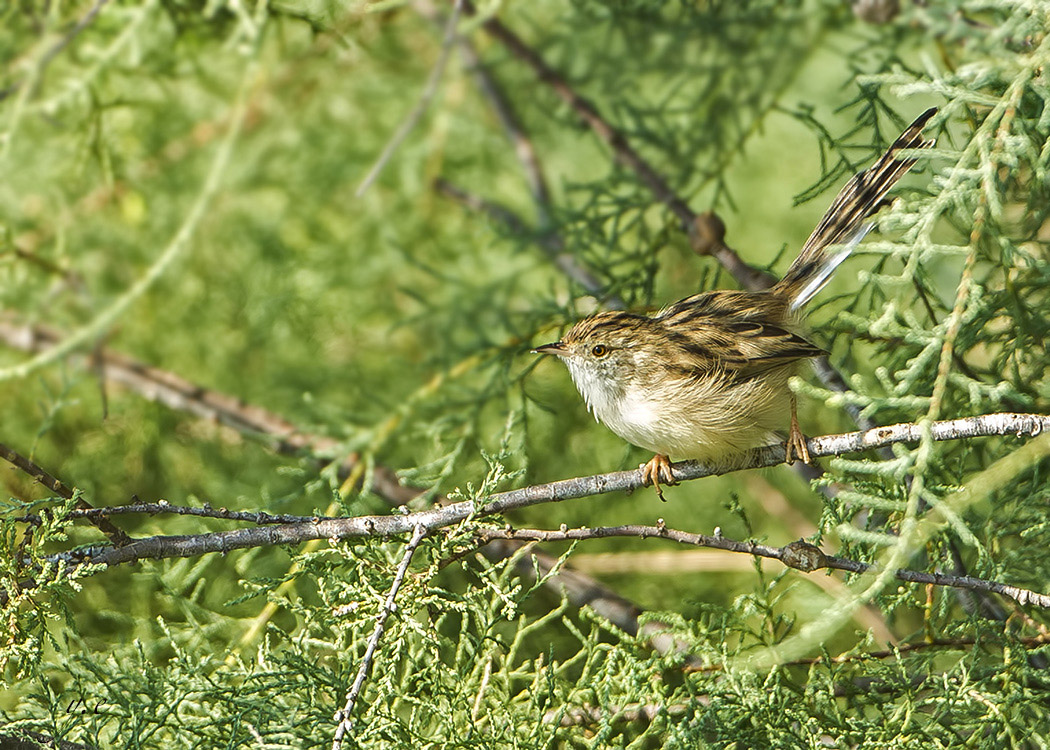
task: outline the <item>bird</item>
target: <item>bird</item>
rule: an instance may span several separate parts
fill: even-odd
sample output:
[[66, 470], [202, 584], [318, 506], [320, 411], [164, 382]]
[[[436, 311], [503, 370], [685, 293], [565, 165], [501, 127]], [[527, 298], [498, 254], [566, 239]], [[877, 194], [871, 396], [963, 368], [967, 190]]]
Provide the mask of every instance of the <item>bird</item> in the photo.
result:
[[688, 296], [652, 314], [624, 311], [603, 311], [577, 322], [559, 341], [536, 347], [533, 352], [557, 356], [567, 367], [572, 380], [596, 419], [629, 443], [654, 452], [654, 457], [642, 466], [643, 485], [653, 485], [662, 501], [661, 483], [675, 484], [670, 457], [716, 463], [732, 453], [780, 442], [783, 428], [787, 425], [786, 462], [812, 459], [798, 423], [796, 402], [787, 384], [804, 360], [827, 353], [808, 339], [802, 320], [803, 307], [825, 286], [834, 271], [874, 226], [868, 220], [886, 204], [886, 193], [916, 162], [915, 150], [930, 149], [936, 141], [924, 138], [922, 131], [938, 110], [931, 107], [916, 118], [871, 167], [855, 175], [844, 185], [784, 275], [767, 290], [711, 290]]

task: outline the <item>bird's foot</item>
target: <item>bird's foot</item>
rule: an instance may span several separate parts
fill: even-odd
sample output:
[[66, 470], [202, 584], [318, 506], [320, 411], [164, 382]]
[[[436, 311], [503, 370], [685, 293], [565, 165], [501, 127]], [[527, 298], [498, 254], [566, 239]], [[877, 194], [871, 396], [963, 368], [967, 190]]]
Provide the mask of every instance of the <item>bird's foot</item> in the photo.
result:
[[807, 445], [807, 439], [801, 430], [799, 426], [795, 409], [794, 399], [792, 399], [791, 422], [789, 437], [786, 442], [786, 455], [785, 462], [791, 464], [796, 458], [801, 460], [807, 464], [811, 464], [811, 459]]
[[669, 457], [663, 454], [657, 454], [648, 462], [642, 466], [642, 480], [643, 486], [652, 485], [661, 501], [666, 502], [660, 485], [662, 481], [665, 485], [672, 486], [678, 483], [674, 478]]

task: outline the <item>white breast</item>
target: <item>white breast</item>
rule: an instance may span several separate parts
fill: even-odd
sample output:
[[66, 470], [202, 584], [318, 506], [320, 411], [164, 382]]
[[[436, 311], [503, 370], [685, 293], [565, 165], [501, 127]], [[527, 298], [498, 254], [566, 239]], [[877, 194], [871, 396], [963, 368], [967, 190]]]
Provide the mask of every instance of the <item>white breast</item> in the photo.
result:
[[[727, 453], [775, 441], [772, 431], [786, 425], [787, 396], [786, 373], [782, 390], [761, 389], [754, 392], [745, 386], [729, 392], [715, 379], [691, 378], [668, 381], [659, 392], [650, 387], [618, 387], [600, 379], [592, 369], [574, 366], [570, 360], [569, 370], [577, 387], [595, 417], [615, 433], [634, 445], [678, 459], [715, 460]], [[765, 402], [773, 392], [783, 404], [784, 413]]]

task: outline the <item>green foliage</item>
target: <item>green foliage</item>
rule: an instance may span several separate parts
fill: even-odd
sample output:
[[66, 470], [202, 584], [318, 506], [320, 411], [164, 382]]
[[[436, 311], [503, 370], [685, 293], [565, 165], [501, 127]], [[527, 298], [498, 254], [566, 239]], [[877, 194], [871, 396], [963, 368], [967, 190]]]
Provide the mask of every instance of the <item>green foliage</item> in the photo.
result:
[[[644, 457], [592, 422], [563, 371], [526, 353], [613, 296], [643, 309], [733, 281], [709, 258], [695, 258], [675, 217], [522, 62], [468, 18], [460, 19], [533, 140], [554, 200], [537, 208], [498, 120], [454, 51], [433, 103], [366, 194], [355, 188], [412, 107], [441, 51], [441, 31], [405, 4], [116, 2], [0, 5], [0, 320], [45, 323], [64, 332], [64, 350], [37, 359], [0, 346], [1, 440], [48, 468], [95, 506], [154, 499], [301, 514], [389, 512], [376, 493], [345, 490], [336, 467], [352, 451], [369, 467], [393, 466], [430, 501], [442, 494], [478, 499], [495, 490], [637, 465]], [[803, 379], [804, 427], [812, 434], [852, 429], [847, 406], [882, 425], [1003, 411], [1050, 411], [1050, 186], [1049, 3], [908, 3], [888, 25], [863, 24], [841, 2], [543, 2], [485, 4], [602, 113], [694, 209], [720, 212], [731, 244], [751, 264], [782, 272], [841, 182], [878, 153], [917, 111], [940, 106], [938, 144], [818, 302], [811, 327], [850, 387], [844, 394]], [[648, 539], [588, 541], [562, 551], [561, 565], [665, 549], [677, 559], [597, 575], [647, 610], [633, 634], [528, 576], [531, 550], [495, 562], [477, 553], [470, 525], [425, 538], [413, 561], [353, 716], [352, 747], [1044, 747], [1050, 742], [1045, 615], [1031, 607], [937, 589], [753, 567], [688, 574], [686, 552]], [[2, 734], [25, 730], [100, 747], [328, 747], [403, 550], [403, 540], [362, 540], [65, 572], [59, 552], [100, 543], [100, 534], [21, 474], [6, 470], [0, 531]], [[1011, 462], [1023, 442], [1006, 437], [933, 442], [826, 462], [824, 503], [787, 468], [696, 482], [674, 489], [663, 506], [648, 492], [536, 507], [505, 521], [534, 527], [651, 523], [778, 544], [813, 534], [838, 555], [1049, 589], [1046, 461]], [[89, 358], [94, 345], [105, 345], [336, 439], [325, 466], [272, 453], [266, 440], [204, 422], [112, 385], [101, 388]], [[437, 176], [516, 212], [524, 230], [462, 207], [431, 189]], [[192, 517], [121, 517], [130, 535], [191, 534], [226, 526]], [[593, 296], [565, 278], [537, 245], [553, 236], [602, 283]], [[679, 647], [654, 651], [646, 628], [658, 623]]]

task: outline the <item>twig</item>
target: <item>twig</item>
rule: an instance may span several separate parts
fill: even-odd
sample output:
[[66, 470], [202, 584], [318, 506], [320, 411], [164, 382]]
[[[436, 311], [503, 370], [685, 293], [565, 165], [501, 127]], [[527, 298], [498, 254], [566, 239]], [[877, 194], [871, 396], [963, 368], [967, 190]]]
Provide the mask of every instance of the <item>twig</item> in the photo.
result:
[[288, 514], [273, 514], [263, 511], [254, 512], [240, 511], [232, 511], [225, 508], [213, 508], [207, 502], [201, 507], [181, 506], [162, 501], [146, 503], [141, 502], [127, 505], [77, 510], [72, 511], [68, 514], [70, 518], [91, 518], [101, 515], [166, 514], [192, 516], [225, 520], [244, 521], [261, 525], [291, 523], [308, 523], [321, 518], [316, 516], [304, 516]]
[[[90, 359], [82, 358], [85, 364], [94, 363], [108, 380], [118, 383], [150, 400], [162, 403], [172, 409], [221, 423], [243, 434], [267, 437], [275, 451], [283, 455], [330, 454], [339, 444], [331, 438], [302, 431], [291, 422], [274, 413], [218, 391], [205, 388], [168, 371], [153, 367], [110, 349], [99, 349], [92, 352]], [[60, 332], [42, 325], [23, 325], [0, 319], [0, 343], [30, 352], [46, 351], [64, 338]], [[376, 466], [372, 478], [372, 489], [390, 503], [401, 505], [418, 496], [422, 491], [402, 484], [393, 471], [386, 467]], [[336, 469], [340, 479], [347, 478], [360, 461], [356, 454], [350, 454]]]
[[[112, 565], [143, 559], [185, 557], [251, 547], [298, 543], [314, 539], [339, 539], [392, 536], [410, 532], [418, 525], [430, 531], [457, 524], [469, 518], [500, 514], [535, 505], [637, 489], [642, 486], [642, 473], [640, 469], [563, 480], [507, 491], [476, 500], [463, 501], [434, 509], [392, 516], [379, 515], [317, 520], [300, 524], [287, 524], [190, 536], [154, 537], [136, 541], [120, 549], [94, 548], [59, 555], [67, 561], [100, 563]], [[1050, 426], [1050, 417], [1030, 414], [992, 414], [931, 423], [926, 427], [934, 440], [949, 440], [992, 435], [1038, 435]], [[808, 441], [810, 456], [821, 457], [860, 451], [897, 443], [917, 442], [924, 431], [921, 425], [906, 423], [872, 430], [813, 438]], [[786, 451], [781, 444], [744, 452], [715, 467], [689, 461], [672, 464], [672, 470], [677, 481], [684, 481], [746, 469], [769, 467], [783, 463]]]
[[[492, 219], [504, 225], [512, 234], [535, 234], [534, 230], [517, 214], [504, 206], [466, 191], [443, 178], [437, 178], [434, 182], [434, 189], [471, 210], [488, 216]], [[539, 238], [538, 242], [548, 254], [559, 249], [560, 246], [548, 245], [551, 241], [550, 236]], [[582, 284], [590, 291], [594, 291], [589, 284]]]
[[[436, 190], [474, 211], [482, 213], [503, 224], [511, 233], [531, 237], [556, 266], [571, 279], [593, 295], [598, 296], [604, 292], [604, 286], [594, 274], [570, 253], [565, 251], [563, 241], [559, 235], [550, 231], [539, 232], [529, 227], [517, 214], [503, 206], [468, 192], [440, 177], [433, 183]], [[604, 299], [606, 308], [622, 309], [626, 306], [624, 301], [616, 295], [611, 295]]]
[[399, 565], [383, 606], [376, 617], [376, 626], [368, 641], [362, 661], [353, 684], [348, 692], [344, 706], [341, 711], [337, 711], [333, 719], [339, 723], [335, 732], [332, 746], [333, 750], [340, 750], [344, 736], [352, 727], [352, 714], [354, 706], [370, 670], [376, 650], [384, 632], [387, 620], [396, 608], [396, 597], [405, 577], [408, 567], [415, 552], [427, 531], [422, 525], [414, 527], [412, 537], [406, 545], [402, 559]]
[[[42, 56], [37, 66], [37, 70], [31, 78], [38, 81], [41, 79], [46, 68], [84, 29], [92, 23], [108, 0], [97, 0], [94, 4], [77, 23]], [[17, 92], [24, 82], [15, 82], [4, 89], [0, 90], [0, 101]]]
[[[499, 205], [468, 193], [442, 179], [435, 181], [435, 188], [473, 210], [483, 212], [503, 223], [513, 232], [533, 236], [538, 245], [558, 268], [592, 294], [602, 293], [603, 286], [596, 276], [572, 254], [565, 251], [563, 238], [552, 229], [552, 202], [548, 185], [533, 143], [502, 88], [484, 65], [469, 38], [456, 34], [455, 42], [469, 69], [473, 74], [479, 90], [489, 103], [511, 144], [524, 173], [536, 211], [538, 230], [527, 230], [527, 224], [513, 212]], [[441, 23], [441, 16], [432, 3], [428, 0], [417, 4], [420, 13], [435, 23]], [[623, 300], [614, 296], [607, 300], [607, 305], [620, 309], [625, 307]]]
[[446, 26], [439, 57], [432, 70], [416, 105], [397, 129], [355, 192], [355, 197], [360, 198], [373, 183], [394, 153], [411, 131], [416, 126], [432, 100], [446, 66], [455, 37], [455, 31], [464, 0], [454, 0], [454, 5]]
[[[540, 81], [549, 86], [612, 150], [617, 160], [632, 170], [654, 195], [672, 211], [689, 237], [695, 250], [713, 256], [745, 289], [765, 289], [775, 281], [773, 277], [748, 265], [723, 241], [724, 229], [721, 233], [710, 228], [722, 225], [714, 214], [697, 215], [663, 178], [630, 144], [622, 133], [605, 120], [592, 103], [580, 95], [528, 45], [496, 18], [488, 18], [482, 24], [484, 29], [507, 48], [512, 54], [533, 69]], [[475, 13], [474, 7], [470, 0], [464, 0], [464, 10], [469, 14]]]
[[544, 233], [550, 228], [552, 222], [551, 211], [552, 202], [548, 185], [533, 143], [501, 87], [482, 62], [473, 44], [468, 38], [460, 36], [456, 40], [460, 53], [474, 77], [479, 89], [487, 100], [512, 144], [530, 190], [537, 213], [537, 224]]
[[[710, 536], [672, 529], [665, 526], [624, 525], [613, 527], [597, 527], [555, 530], [482, 528], [474, 532], [482, 539], [510, 539], [548, 542], [585, 540], [618, 537], [666, 539], [687, 545], [710, 548], [777, 560], [788, 566], [807, 573], [826, 568], [856, 573], [869, 572], [877, 567], [867, 563], [825, 554], [815, 546], [801, 540], [781, 547], [774, 547], [750, 541], [744, 542], [720, 536]], [[995, 593], [1011, 598], [1021, 604], [1034, 604], [1039, 607], [1050, 608], [1050, 596], [998, 582], [967, 576], [959, 576], [902, 569], [897, 569], [894, 576], [903, 581]]]
[[[74, 491], [69, 487], [31, 460], [0, 442], [0, 457], [6, 460], [38, 483], [57, 495], [68, 500], [74, 498]], [[76, 505], [79, 512], [91, 512], [95, 514], [89, 517], [90, 522], [106, 535], [115, 547], [120, 547], [130, 542], [130, 538], [108, 520], [106, 509], [97, 509], [81, 498], [77, 498]]]

